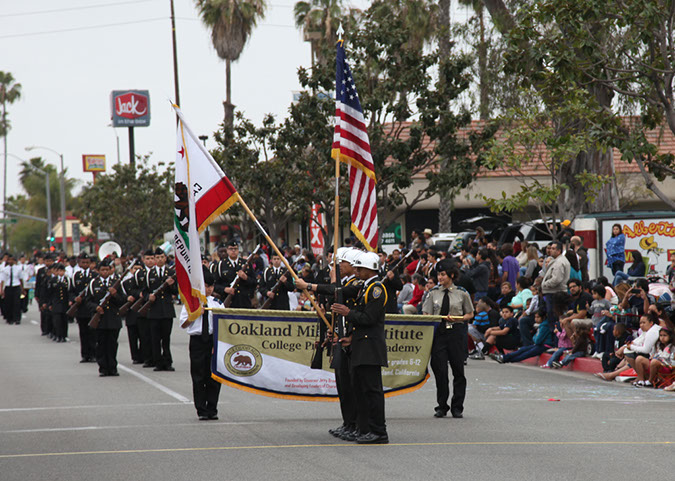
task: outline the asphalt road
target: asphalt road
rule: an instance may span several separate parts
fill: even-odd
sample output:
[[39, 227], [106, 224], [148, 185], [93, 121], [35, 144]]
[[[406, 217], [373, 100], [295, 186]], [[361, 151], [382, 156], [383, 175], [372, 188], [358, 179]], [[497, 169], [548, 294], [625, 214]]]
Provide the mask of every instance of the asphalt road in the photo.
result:
[[192, 405], [186, 334], [175, 328], [171, 346], [177, 372], [158, 372], [131, 365], [125, 330], [121, 333], [119, 356], [121, 377], [99, 379], [96, 364], [79, 364], [79, 346], [76, 325], [70, 324], [70, 343], [56, 344], [40, 336], [37, 313], [31, 309], [20, 326], [0, 325], [0, 480], [164, 480], [211, 479], [234, 480], [399, 480], [516, 479], [521, 480], [672, 479], [675, 450], [674, 394], [599, 381], [586, 374], [553, 372], [520, 365], [499, 365], [491, 361], [470, 361], [467, 373], [469, 384], [464, 419], [434, 419], [435, 391], [433, 380], [416, 392], [387, 400], [387, 420], [391, 445], [364, 446], [335, 440], [326, 431], [339, 424], [337, 404], [285, 401], [257, 396], [226, 387], [221, 390], [218, 421], [200, 422]]

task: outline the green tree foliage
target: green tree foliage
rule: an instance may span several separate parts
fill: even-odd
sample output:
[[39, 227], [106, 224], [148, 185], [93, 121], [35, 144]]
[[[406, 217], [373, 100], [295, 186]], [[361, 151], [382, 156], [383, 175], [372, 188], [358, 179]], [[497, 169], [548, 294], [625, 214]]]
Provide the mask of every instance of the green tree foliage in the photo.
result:
[[173, 168], [166, 169], [162, 163], [157, 166], [149, 166], [147, 156], [134, 165], [117, 165], [113, 166], [113, 172], [98, 176], [95, 184], [85, 187], [80, 195], [80, 204], [77, 214], [79, 218], [96, 232], [101, 231], [109, 232], [113, 240], [119, 243], [125, 253], [137, 253], [143, 249], [151, 247], [165, 232], [171, 230], [173, 221], [173, 195], [174, 187]]

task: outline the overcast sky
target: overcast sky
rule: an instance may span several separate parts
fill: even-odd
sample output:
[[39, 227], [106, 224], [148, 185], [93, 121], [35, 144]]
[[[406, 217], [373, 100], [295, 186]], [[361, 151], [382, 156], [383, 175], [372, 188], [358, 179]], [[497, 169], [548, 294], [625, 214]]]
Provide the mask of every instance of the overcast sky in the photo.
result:
[[[8, 152], [25, 159], [39, 154], [51, 164], [59, 164], [58, 156], [45, 150], [26, 152], [26, 146], [45, 146], [63, 154], [69, 175], [90, 183], [93, 175], [82, 172], [82, 154], [106, 154], [108, 166], [117, 162], [116, 135], [119, 139], [121, 162], [129, 162], [128, 129], [110, 127], [110, 94], [111, 90], [140, 89], [150, 91], [151, 125], [135, 129], [136, 154], [151, 154], [153, 162], [174, 160], [175, 122], [169, 102], [174, 96], [169, 0], [95, 0], [28, 0], [20, 1], [0, 0], [0, 70], [11, 73], [22, 86], [22, 99], [8, 108], [12, 128], [8, 137]], [[260, 121], [266, 112], [281, 118], [285, 116], [294, 91], [300, 89], [296, 73], [298, 67], [310, 65], [310, 48], [294, 25], [292, 10], [295, 0], [271, 0], [266, 18], [254, 31], [238, 62], [232, 68], [232, 98], [236, 108], [255, 121]], [[222, 121], [225, 90], [225, 64], [217, 56], [212, 46], [209, 31], [202, 24], [192, 0], [175, 0], [181, 107], [192, 130], [198, 135], [209, 135], [208, 147], [213, 148], [212, 134]], [[17, 160], [11, 156], [8, 161], [8, 196], [19, 193]], [[351, 4], [363, 7], [366, 0], [352, 0]]]

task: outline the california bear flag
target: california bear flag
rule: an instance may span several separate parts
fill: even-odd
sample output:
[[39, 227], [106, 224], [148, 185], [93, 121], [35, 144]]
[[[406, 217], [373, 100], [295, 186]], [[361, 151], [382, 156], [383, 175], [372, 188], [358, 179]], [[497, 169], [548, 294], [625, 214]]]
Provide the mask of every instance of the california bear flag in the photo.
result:
[[213, 220], [224, 212], [240, 197], [230, 181], [188, 126], [180, 109], [174, 105], [178, 118], [175, 175], [174, 249], [176, 261], [175, 266], [181, 300], [188, 311], [188, 320], [192, 321], [200, 315], [200, 308], [206, 301], [200, 249], [199, 235]]

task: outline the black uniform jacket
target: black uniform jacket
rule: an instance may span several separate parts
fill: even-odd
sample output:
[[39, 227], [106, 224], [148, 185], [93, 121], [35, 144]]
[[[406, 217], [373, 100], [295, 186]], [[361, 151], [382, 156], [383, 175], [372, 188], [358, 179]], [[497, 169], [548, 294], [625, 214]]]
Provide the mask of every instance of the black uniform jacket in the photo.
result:
[[63, 276], [61, 281], [58, 276], [52, 276], [47, 283], [47, 296], [49, 300], [48, 304], [52, 313], [59, 314], [65, 313], [69, 307], [71, 283], [67, 276]]
[[[263, 298], [263, 304], [268, 298], [267, 293], [272, 290], [282, 276], [287, 273], [287, 269], [284, 267], [279, 267], [279, 272], [275, 273], [275, 268], [271, 266], [264, 270], [263, 276], [260, 282], [260, 292]], [[280, 285], [276, 292], [274, 297], [271, 302], [270, 308], [277, 310], [290, 310], [288, 295], [288, 292], [294, 289], [292, 278], [289, 273], [286, 277], [286, 282]]]
[[[177, 284], [175, 281], [174, 284], [165, 289], [160, 293], [156, 295], [156, 299], [152, 304], [147, 315], [148, 319], [171, 319], [175, 317], [175, 312], [172, 296], [177, 294]], [[147, 292], [152, 293], [161, 286], [166, 279], [174, 274], [174, 270], [165, 265], [163, 268], [156, 266], [149, 271], [146, 278]], [[162, 274], [159, 273], [163, 270]]]
[[347, 318], [352, 330], [351, 357], [351, 365], [355, 367], [362, 365], [371, 365], [388, 366], [384, 327], [385, 323], [385, 307], [387, 295], [384, 285], [379, 281], [373, 280], [362, 286], [356, 305], [350, 312]]
[[251, 308], [251, 298], [256, 285], [256, 277], [251, 267], [244, 269], [246, 262], [243, 258], [238, 258], [234, 263], [228, 258], [218, 263], [214, 272], [215, 282], [215, 291], [220, 297], [223, 302], [227, 296], [224, 292], [225, 288], [230, 286], [235, 279], [239, 270], [244, 270], [247, 276], [247, 280], [239, 279], [231, 305], [231, 307], [238, 308]]
[[[86, 295], [86, 291], [92, 279], [99, 275], [90, 269], [85, 270], [79, 270], [74, 274], [70, 294], [70, 299], [74, 302], [76, 297], [85, 291], [84, 298]], [[75, 314], [75, 318], [88, 318], [94, 314], [89, 308], [83, 298]]]
[[[104, 307], [104, 311], [99, 322], [98, 329], [105, 329], [109, 330], [116, 329], [121, 329], [122, 326], [121, 319], [118, 313], [119, 309], [125, 302], [124, 295], [120, 287], [114, 296], [110, 296], [108, 301]], [[115, 275], [111, 275], [106, 279], [99, 277], [94, 278], [90, 283], [87, 291], [86, 304], [93, 314], [110, 287], [113, 287], [117, 279]]]

